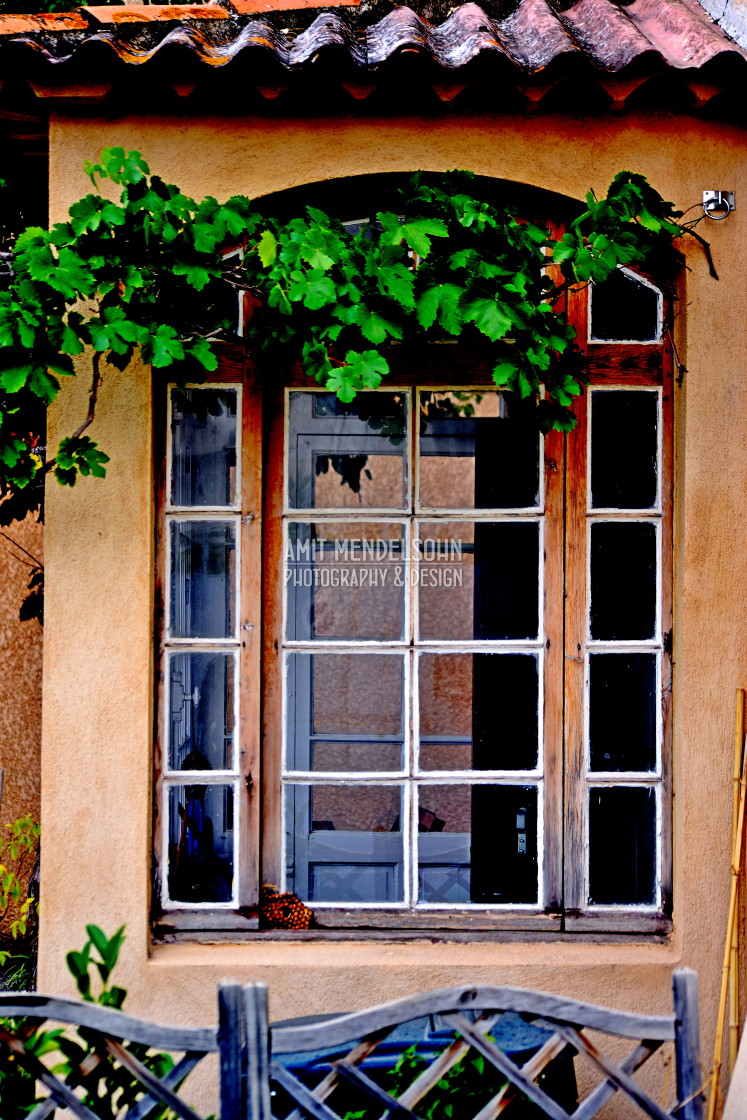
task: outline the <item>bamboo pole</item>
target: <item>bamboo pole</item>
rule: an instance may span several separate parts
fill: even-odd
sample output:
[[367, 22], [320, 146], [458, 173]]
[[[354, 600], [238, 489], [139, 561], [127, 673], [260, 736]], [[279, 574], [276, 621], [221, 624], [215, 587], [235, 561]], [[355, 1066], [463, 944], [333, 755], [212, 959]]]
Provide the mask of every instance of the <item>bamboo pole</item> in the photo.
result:
[[737, 809], [737, 824], [732, 852], [731, 885], [724, 955], [723, 959], [721, 988], [718, 1009], [710, 1094], [707, 1120], [715, 1120], [720, 1094], [719, 1090], [724, 1036], [725, 1016], [728, 992], [733, 933], [736, 915], [737, 891], [741, 866], [741, 856], [747, 794], [747, 754], [742, 760]]
[[[740, 1012], [739, 1003], [740, 964], [739, 955], [740, 933], [740, 884], [738, 880], [737, 892], [736, 917], [732, 933], [729, 979], [729, 1073], [733, 1073], [739, 1045]], [[745, 689], [736, 689], [733, 798], [732, 839], [732, 847], [734, 847], [738, 823], [738, 813], [740, 777], [745, 749]]]

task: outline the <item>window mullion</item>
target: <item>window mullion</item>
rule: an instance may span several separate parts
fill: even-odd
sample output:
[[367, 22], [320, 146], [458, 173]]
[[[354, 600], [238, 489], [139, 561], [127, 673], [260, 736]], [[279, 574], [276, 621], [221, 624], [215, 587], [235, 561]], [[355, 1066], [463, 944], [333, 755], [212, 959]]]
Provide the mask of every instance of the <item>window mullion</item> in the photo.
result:
[[585, 862], [585, 749], [584, 745], [585, 713], [585, 646], [587, 635], [586, 621], [588, 613], [586, 512], [587, 504], [587, 398], [585, 394], [577, 398], [573, 408], [578, 422], [566, 439], [565, 530], [565, 633], [563, 674], [564, 680], [565, 742], [564, 809], [565, 820], [563, 861], [564, 907], [567, 912], [584, 908]]
[[262, 404], [256, 376], [248, 375], [244, 381], [241, 426], [241, 551], [239, 616], [239, 703], [240, 753], [237, 762], [240, 778], [238, 801], [239, 842], [239, 899], [242, 906], [254, 908], [259, 902], [260, 802], [261, 781], [260, 730], [262, 588]]
[[564, 662], [563, 627], [564, 567], [563, 562], [565, 443], [562, 433], [551, 432], [545, 438], [544, 454], [545, 470], [544, 561], [544, 695], [541, 751], [544, 743], [544, 763], [539, 759], [544, 772], [544, 866], [543, 870], [544, 906], [554, 911], [562, 908], [563, 888], [563, 669]]

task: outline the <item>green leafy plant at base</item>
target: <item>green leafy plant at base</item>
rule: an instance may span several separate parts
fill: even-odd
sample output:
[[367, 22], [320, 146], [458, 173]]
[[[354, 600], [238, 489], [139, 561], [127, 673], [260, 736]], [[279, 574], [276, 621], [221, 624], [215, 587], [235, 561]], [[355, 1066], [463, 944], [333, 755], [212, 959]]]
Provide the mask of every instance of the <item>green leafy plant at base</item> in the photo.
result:
[[[127, 1069], [113, 1061], [94, 1032], [83, 1027], [34, 1031], [25, 1026], [23, 1020], [0, 1020], [0, 1114], [3, 1120], [23, 1120], [43, 1098], [37, 1096], [35, 1079], [8, 1048], [8, 1036], [23, 1032], [26, 1037], [26, 1048], [37, 1058], [46, 1060], [46, 1064], [72, 1088], [79, 1086], [84, 1090], [79, 1099], [101, 1120], [115, 1120], [125, 1114], [147, 1091]], [[127, 994], [125, 989], [110, 982], [124, 939], [124, 926], [109, 938], [96, 925], [86, 925], [88, 938], [81, 950], [68, 952], [67, 963], [82, 1000], [121, 1011]], [[127, 1046], [129, 1053], [159, 1078], [165, 1076], [174, 1065], [170, 1054], [151, 1053], [145, 1045], [132, 1043]], [[167, 1107], [156, 1105], [148, 1116], [154, 1120], [166, 1120], [174, 1115]]]
[[[41, 827], [29, 813], [6, 826], [9, 834], [0, 851], [0, 914], [0, 920], [10, 913], [9, 933], [14, 940], [26, 935], [34, 906], [34, 899], [28, 895], [28, 880], [37, 857]], [[0, 949], [0, 967], [4, 966], [12, 955], [9, 950]]]
[[[85, 167], [95, 190], [70, 206], [68, 220], [47, 229], [29, 227], [15, 241], [12, 281], [0, 295], [0, 499], [0, 521], [37, 507], [45, 474], [52, 471], [60, 484], [73, 486], [79, 476], [104, 477], [108, 456], [89, 435], [105, 366], [124, 372], [138, 351], [142, 361], [178, 380], [198, 380], [217, 368], [214, 342], [231, 335], [237, 291], [249, 292], [254, 307], [244, 332], [260, 361], [300, 364], [307, 374], [347, 403], [360, 391], [377, 388], [389, 371], [388, 346], [401, 342], [458, 339], [483, 348], [498, 386], [534, 401], [541, 430], [572, 428], [572, 404], [587, 380], [562, 299], [570, 287], [603, 281], [617, 265], [644, 263], [654, 254], [673, 257], [673, 241], [688, 229], [642, 175], [620, 171], [602, 200], [589, 193], [585, 209], [558, 240], [548, 229], [478, 197], [469, 172], [412, 175], [395, 211], [381, 211], [365, 229], [353, 231], [315, 207], [287, 223], [265, 215], [244, 196], [196, 201], [152, 173], [139, 152], [113, 147]], [[44, 452], [46, 410], [84, 352], [92, 357], [89, 413], [51, 455]], [[116, 201], [101, 191], [109, 183], [120, 190]]]
[[[480, 1054], [470, 1050], [438, 1080], [413, 1108], [416, 1114], [424, 1120], [459, 1120], [464, 1116], [476, 1116], [507, 1084], [506, 1077]], [[418, 1054], [418, 1046], [412, 1046], [405, 1050], [393, 1068], [373, 1075], [380, 1086], [394, 1098], [399, 1098], [429, 1066], [430, 1059]], [[577, 1103], [568, 1097], [568, 1091], [551, 1072], [550, 1067], [538, 1077], [538, 1084], [563, 1107], [572, 1111]], [[507, 1105], [506, 1117], [521, 1117], [525, 1120], [539, 1120], [540, 1111], [521, 1094], [516, 1092], [516, 1099]], [[343, 1120], [381, 1120], [381, 1105], [372, 1102], [366, 1107], [347, 1111]]]

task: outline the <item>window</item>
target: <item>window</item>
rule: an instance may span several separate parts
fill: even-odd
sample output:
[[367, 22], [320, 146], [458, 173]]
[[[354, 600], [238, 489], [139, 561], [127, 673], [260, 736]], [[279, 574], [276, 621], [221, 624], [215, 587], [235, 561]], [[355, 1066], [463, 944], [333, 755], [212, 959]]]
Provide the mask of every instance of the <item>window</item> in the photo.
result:
[[[403, 355], [384, 387], [347, 405], [296, 375], [264, 384], [239, 361], [209, 384], [168, 390], [160, 584], [163, 588], [161, 738], [157, 759], [156, 848], [161, 906], [187, 923], [254, 924], [259, 883], [279, 883], [309, 903], [319, 926], [440, 930], [598, 930], [654, 932], [666, 929], [670, 903], [668, 730], [671, 554], [671, 378], [660, 326], [661, 292], [641, 281], [654, 300], [655, 330], [635, 299], [618, 312], [619, 330], [644, 335], [639, 343], [596, 340], [589, 349], [592, 378], [573, 434], [539, 437], [530, 407], [495, 388], [479, 360], [436, 346], [412, 369]], [[593, 301], [611, 299], [603, 284], [592, 291], [591, 322], [604, 321]], [[574, 293], [576, 322], [587, 322], [587, 292]]]

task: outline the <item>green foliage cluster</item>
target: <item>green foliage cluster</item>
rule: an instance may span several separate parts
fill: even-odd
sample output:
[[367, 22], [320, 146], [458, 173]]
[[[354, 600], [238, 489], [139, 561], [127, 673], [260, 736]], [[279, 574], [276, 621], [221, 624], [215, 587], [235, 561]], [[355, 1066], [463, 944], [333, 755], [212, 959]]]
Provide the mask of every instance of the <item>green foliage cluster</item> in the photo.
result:
[[[10, 914], [9, 930], [13, 939], [24, 936], [27, 932], [34, 905], [34, 899], [28, 896], [28, 879], [37, 857], [41, 830], [41, 825], [28, 814], [6, 825], [9, 834], [0, 852], [0, 920]], [[0, 950], [0, 966], [4, 966], [12, 954], [7, 950]]]
[[[420, 1100], [416, 1107], [417, 1115], [425, 1120], [459, 1120], [463, 1116], [475, 1116], [488, 1106], [502, 1090], [508, 1089], [503, 1102], [507, 1117], [521, 1117], [525, 1120], [539, 1120], [540, 1110], [528, 1102], [525, 1096], [509, 1087], [506, 1079], [495, 1066], [471, 1048], [452, 1066], [439, 1079]], [[431, 1059], [419, 1053], [416, 1045], [405, 1050], [393, 1068], [373, 1075], [378, 1084], [396, 1100], [428, 1069]], [[568, 1081], [560, 1067], [550, 1065], [538, 1076], [537, 1083], [563, 1108], [572, 1111], [576, 1104]], [[380, 1120], [381, 1106], [372, 1102], [369, 1106], [347, 1111], [343, 1120]], [[487, 1032], [486, 1039], [495, 1042], [493, 1035]]]
[[[35, 1076], [8, 1046], [10, 1038], [21, 1033], [25, 1038], [25, 1049], [32, 1057], [41, 1061], [72, 1088], [80, 1085], [84, 1091], [79, 1099], [101, 1120], [116, 1120], [127, 1113], [145, 1093], [143, 1085], [122, 1065], [115, 1064], [97, 1040], [95, 1033], [82, 1027], [35, 1030], [21, 1020], [0, 1020], [0, 1110], [3, 1120], [23, 1120], [44, 1098], [37, 1097]], [[68, 953], [67, 963], [82, 999], [102, 1006], [121, 1010], [127, 995], [126, 990], [110, 983], [124, 939], [124, 926], [109, 939], [96, 925], [86, 925], [87, 940], [82, 949]], [[130, 1043], [127, 1048], [130, 1054], [161, 1079], [173, 1066], [172, 1056], [162, 1053], [150, 1053], [145, 1045]], [[166, 1106], [156, 1106], [148, 1115], [155, 1120], [173, 1116]]]
[[[12, 283], [0, 295], [0, 495], [13, 498], [0, 516], [15, 516], [36, 502], [45, 473], [51, 469], [60, 483], [72, 486], [79, 475], [104, 476], [107, 456], [85, 432], [94, 417], [102, 360], [123, 371], [138, 350], [143, 361], [180, 379], [197, 379], [217, 368], [214, 341], [231, 333], [237, 290], [251, 291], [256, 306], [245, 331], [256, 352], [287, 362], [300, 361], [306, 373], [348, 402], [358, 391], [377, 388], [389, 369], [385, 346], [399, 341], [457, 338], [486, 347], [497, 385], [535, 400], [541, 429], [571, 429], [573, 400], [585, 382], [583, 365], [563, 308], [563, 293], [572, 285], [603, 281], [618, 264], [641, 263], [654, 251], [672, 252], [672, 241], [683, 231], [673, 210], [638, 173], [618, 173], [603, 200], [589, 193], [586, 208], [559, 241], [549, 230], [475, 196], [468, 172], [412, 176], [397, 212], [381, 212], [366, 227], [353, 231], [316, 208], [286, 223], [264, 215], [243, 196], [196, 201], [152, 173], [139, 153], [111, 147], [86, 168], [95, 190], [70, 207], [68, 220], [48, 230], [29, 228], [16, 240]], [[60, 379], [75, 374], [74, 359], [88, 350], [93, 354], [90, 412], [79, 428], [62, 440], [54, 456], [44, 454], [44, 414], [60, 389]], [[106, 181], [121, 189], [116, 201], [101, 191]]]
[[[417, 1106], [418, 1115], [425, 1120], [459, 1120], [460, 1116], [474, 1116], [506, 1085], [506, 1079], [481, 1055], [471, 1051], [468, 1055], [446, 1071]], [[416, 1045], [406, 1049], [393, 1068], [378, 1078], [381, 1085], [391, 1096], [398, 1098], [428, 1067], [429, 1061], [418, 1054]], [[344, 1120], [378, 1120], [382, 1109], [373, 1104], [369, 1107], [347, 1112]]]

